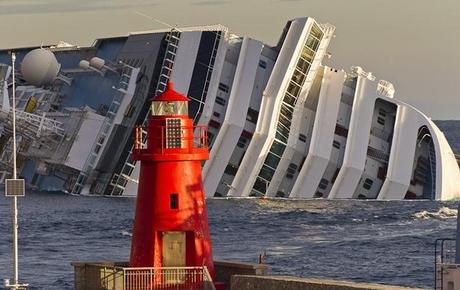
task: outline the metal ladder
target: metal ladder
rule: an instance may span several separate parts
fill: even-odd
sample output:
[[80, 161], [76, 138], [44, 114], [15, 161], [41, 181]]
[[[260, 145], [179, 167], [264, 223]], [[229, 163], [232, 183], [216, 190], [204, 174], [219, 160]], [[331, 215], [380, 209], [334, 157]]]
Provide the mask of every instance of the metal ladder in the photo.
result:
[[119, 83], [119, 85], [110, 105], [102, 125], [91, 148], [90, 154], [88, 155], [83, 167], [79, 174], [71, 191], [71, 194], [80, 194], [84, 186], [89, 175], [96, 164], [97, 158], [102, 151], [105, 142], [110, 132], [115, 118], [124, 96], [127, 92], [128, 85], [134, 67], [125, 66], [122, 71]]
[[[180, 38], [180, 31], [173, 29], [166, 35], [165, 41], [166, 39], [167, 45], [165, 55], [163, 59], [159, 79], [155, 91], [155, 96], [165, 91], [172, 72]], [[132, 155], [134, 144], [132, 144], [127, 157], [121, 170], [119, 173], [114, 173], [109, 184], [112, 188], [109, 195], [118, 196], [122, 195], [127, 185], [128, 181], [136, 182], [138, 181], [130, 177], [134, 169], [137, 161], [132, 160]], [[148, 122], [151, 111], [150, 108], [142, 123], [141, 127], [145, 128]], [[142, 141], [142, 145], [145, 146], [147, 135], [143, 133]]]

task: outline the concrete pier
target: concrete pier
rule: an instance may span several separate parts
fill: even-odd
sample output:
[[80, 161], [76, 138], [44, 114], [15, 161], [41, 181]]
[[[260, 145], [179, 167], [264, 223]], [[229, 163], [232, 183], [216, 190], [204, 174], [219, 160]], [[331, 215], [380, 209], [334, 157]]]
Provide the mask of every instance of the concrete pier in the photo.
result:
[[[301, 278], [289, 276], [268, 276], [268, 266], [263, 264], [254, 264], [226, 261], [214, 261], [217, 280], [225, 283], [225, 290], [332, 290], [416, 290], [421, 288], [411, 288], [379, 284], [363, 283], [335, 280], [323, 279]], [[120, 267], [128, 267], [128, 262], [73, 262], [75, 273], [74, 290], [124, 290], [122, 273], [119, 271]]]
[[363, 283], [358, 283], [346, 281], [322, 279], [299, 278], [290, 276], [259, 276], [237, 275], [232, 277], [231, 282], [231, 290], [267, 290], [271, 289], [282, 290], [365, 290], [422, 290], [419, 288], [411, 288], [379, 284]]

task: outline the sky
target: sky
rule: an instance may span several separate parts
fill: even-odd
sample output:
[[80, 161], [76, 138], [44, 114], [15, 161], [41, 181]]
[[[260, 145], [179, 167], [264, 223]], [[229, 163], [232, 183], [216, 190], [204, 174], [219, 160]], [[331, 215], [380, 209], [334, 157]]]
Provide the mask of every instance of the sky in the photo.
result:
[[456, 0], [250, 0], [161, 0], [157, 1], [137, 0], [0, 0], [0, 49], [56, 43], [60, 40], [83, 46], [90, 45], [99, 37], [125, 35], [133, 31], [167, 28], [165, 25], [136, 13], [138, 11], [171, 25], [186, 26], [217, 24], [227, 26], [232, 33], [250, 36], [271, 45], [276, 43], [286, 22], [295, 17], [309, 16], [321, 23], [330, 23], [336, 26], [336, 35], [328, 50], [333, 57], [323, 63], [349, 72], [351, 66], [358, 65], [373, 73], [378, 78], [392, 82], [396, 89], [396, 97], [416, 107], [434, 119], [460, 119], [460, 90], [459, 85], [460, 55], [460, 1]]

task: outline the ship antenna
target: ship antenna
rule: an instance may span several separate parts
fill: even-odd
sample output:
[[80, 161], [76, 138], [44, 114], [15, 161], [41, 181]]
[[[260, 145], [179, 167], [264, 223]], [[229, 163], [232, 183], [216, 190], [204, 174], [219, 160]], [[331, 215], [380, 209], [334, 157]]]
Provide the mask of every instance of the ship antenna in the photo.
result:
[[146, 18], [154, 21], [161, 24], [166, 26], [177, 31], [182, 32], [181, 30], [177, 28], [177, 26], [178, 25], [174, 26], [161, 20], [155, 18], [143, 13], [138, 11], [134, 11], [134, 13], [135, 13]]

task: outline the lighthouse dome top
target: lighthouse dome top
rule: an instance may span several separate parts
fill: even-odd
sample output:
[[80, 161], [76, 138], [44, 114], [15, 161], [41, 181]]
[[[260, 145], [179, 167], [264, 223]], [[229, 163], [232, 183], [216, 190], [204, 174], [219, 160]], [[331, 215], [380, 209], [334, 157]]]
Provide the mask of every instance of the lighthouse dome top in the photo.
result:
[[174, 90], [172, 82], [168, 82], [166, 90], [162, 93], [152, 98], [152, 102], [151, 107], [153, 116], [172, 116], [179, 115], [188, 116], [188, 104], [189, 98], [181, 94]]
[[156, 102], [173, 102], [182, 101], [187, 102], [191, 100], [186, 96], [174, 90], [173, 85], [173, 83], [169, 81], [166, 89], [164, 92], [152, 98], [151, 101]]

